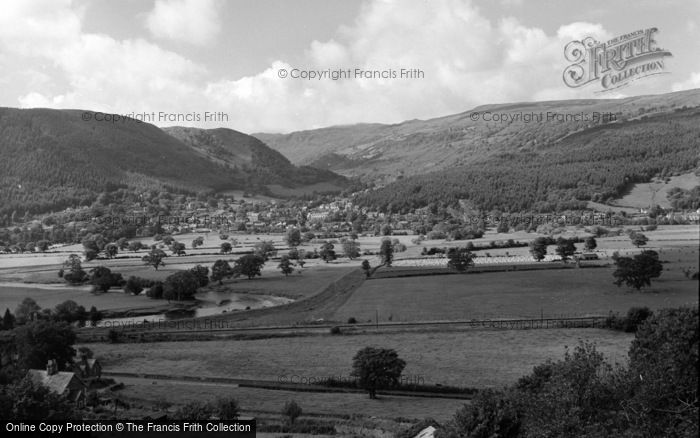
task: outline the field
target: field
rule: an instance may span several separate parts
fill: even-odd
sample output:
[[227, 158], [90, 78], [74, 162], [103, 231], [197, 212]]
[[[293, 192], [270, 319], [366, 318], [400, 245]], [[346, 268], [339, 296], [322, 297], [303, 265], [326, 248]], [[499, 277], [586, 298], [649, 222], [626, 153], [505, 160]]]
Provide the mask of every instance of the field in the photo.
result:
[[422, 376], [424, 383], [476, 387], [497, 387], [514, 382], [544, 360], [562, 358], [565, 346], [574, 347], [580, 338], [595, 340], [611, 362], [624, 362], [632, 335], [624, 333], [597, 329], [544, 329], [540, 330], [484, 330], [465, 332], [440, 332], [303, 337], [266, 339], [242, 341], [172, 342], [141, 344], [88, 344], [102, 362], [106, 371], [199, 376], [221, 376], [234, 378], [278, 381], [280, 375], [297, 375], [307, 377], [348, 376], [351, 370], [352, 358], [356, 351], [366, 346], [394, 348], [407, 363], [404, 374], [408, 376]]
[[121, 397], [146, 402], [155, 403], [166, 400], [174, 404], [182, 404], [192, 401], [208, 402], [218, 397], [235, 397], [240, 403], [244, 415], [264, 413], [278, 413], [287, 401], [294, 400], [304, 409], [304, 415], [327, 415], [334, 416], [355, 414], [369, 417], [422, 419], [430, 416], [442, 422], [452, 417], [455, 411], [464, 404], [466, 400], [393, 396], [383, 396], [370, 402], [365, 394], [353, 393], [324, 393], [298, 392], [236, 387], [227, 385], [126, 378], [118, 378], [126, 387], [118, 393]]
[[506, 317], [539, 318], [543, 312], [544, 317], [599, 315], [605, 315], [610, 311], [626, 312], [631, 306], [647, 306], [654, 309], [698, 303], [697, 281], [685, 279], [679, 271], [662, 274], [661, 278], [653, 282], [650, 291], [632, 292], [626, 287], [618, 287], [613, 284], [612, 268], [587, 268], [572, 270], [521, 271], [379, 279], [371, 279], [363, 284], [334, 315], [333, 319], [341, 321], [354, 317], [361, 321], [374, 320], [378, 312], [380, 321], [417, 321]]
[[617, 206], [631, 207], [638, 208], [648, 208], [652, 205], [658, 205], [663, 208], [670, 208], [671, 206], [667, 196], [669, 190], [676, 187], [689, 190], [700, 184], [700, 178], [696, 174], [691, 172], [686, 174], [670, 177], [670, 181], [665, 182], [660, 178], [655, 178], [652, 182], [635, 184], [628, 194], [613, 202]]

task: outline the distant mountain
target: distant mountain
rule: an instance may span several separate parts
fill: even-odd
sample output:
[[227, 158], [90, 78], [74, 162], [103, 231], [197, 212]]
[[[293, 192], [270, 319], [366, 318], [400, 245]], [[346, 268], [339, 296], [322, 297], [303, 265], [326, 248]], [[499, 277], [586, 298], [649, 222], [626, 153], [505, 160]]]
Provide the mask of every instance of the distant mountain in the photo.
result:
[[635, 183], [648, 181], [653, 177], [685, 173], [698, 167], [700, 136], [700, 89], [681, 92], [621, 99], [553, 101], [482, 106], [460, 114], [423, 121], [413, 120], [394, 125], [367, 124], [333, 127], [287, 134], [254, 134], [259, 138], [294, 161], [379, 183], [382, 188], [368, 192], [357, 198], [360, 203], [370, 207], [398, 211], [434, 204], [449, 205], [461, 200], [469, 200], [476, 208], [509, 211], [537, 210], [546, 211], [585, 207], [588, 201], [604, 202], [622, 195]]
[[[633, 97], [622, 99], [573, 100], [486, 105], [458, 114], [427, 120], [413, 120], [391, 125], [377, 124], [365, 124], [331, 127], [285, 134], [252, 134], [283, 154], [296, 164], [303, 164], [330, 170], [349, 176], [362, 175], [374, 180], [389, 182], [395, 180], [401, 175], [415, 175], [478, 162], [506, 153], [528, 153], [560, 142], [569, 135], [597, 128], [608, 121], [560, 121], [556, 118], [545, 122], [517, 120], [509, 121], [485, 121], [483, 117], [492, 118], [496, 116], [514, 117], [518, 114], [542, 114], [545, 119], [547, 114], [566, 115], [614, 113], [619, 120], [628, 120], [661, 112], [671, 112], [684, 106], [693, 107], [700, 105], [700, 89], [659, 95]], [[477, 112], [475, 121], [470, 117]]]
[[0, 210], [0, 214], [47, 211], [91, 203], [100, 192], [123, 187], [170, 190], [190, 193], [198, 191], [259, 188], [269, 184], [291, 187], [322, 181], [344, 181], [341, 177], [328, 171], [295, 167], [284, 157], [255, 138], [227, 129], [205, 131], [186, 128], [170, 128], [163, 130], [153, 125], [128, 119], [113, 123], [81, 120], [85, 111], [75, 110], [28, 109], [0, 108]]

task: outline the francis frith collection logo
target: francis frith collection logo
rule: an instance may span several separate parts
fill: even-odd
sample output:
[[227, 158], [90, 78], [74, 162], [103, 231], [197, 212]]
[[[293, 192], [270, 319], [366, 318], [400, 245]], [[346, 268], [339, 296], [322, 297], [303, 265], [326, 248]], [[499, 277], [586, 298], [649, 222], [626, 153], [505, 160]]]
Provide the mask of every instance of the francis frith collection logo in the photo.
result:
[[621, 35], [606, 42], [599, 42], [590, 37], [568, 43], [564, 50], [567, 61], [572, 62], [563, 72], [564, 83], [571, 88], [576, 88], [596, 82], [600, 83], [603, 92], [623, 87], [636, 80], [658, 74], [667, 73], [665, 69], [664, 58], [673, 55], [668, 51], [659, 47], [655, 39], [658, 28], [648, 28]]

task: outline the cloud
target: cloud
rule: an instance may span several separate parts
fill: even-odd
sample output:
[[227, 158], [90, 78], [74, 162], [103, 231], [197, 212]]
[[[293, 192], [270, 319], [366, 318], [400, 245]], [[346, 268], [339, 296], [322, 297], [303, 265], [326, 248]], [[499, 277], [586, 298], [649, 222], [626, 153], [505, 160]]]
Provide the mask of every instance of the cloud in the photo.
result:
[[[25, 78], [24, 88], [29, 90], [17, 97], [18, 103], [23, 107], [81, 108], [119, 112], [174, 110], [197, 102], [201, 93], [201, 81], [205, 80], [206, 69], [177, 54], [142, 39], [117, 40], [107, 35], [88, 33], [82, 31], [83, 10], [74, 7], [70, 1], [50, 1], [50, 7], [42, 0], [11, 2], [0, 17], [0, 48], [4, 49], [10, 58], [2, 61], [4, 65], [13, 67], [6, 75]], [[28, 66], [35, 58], [40, 66], [48, 60], [55, 74], [50, 77]]]
[[[571, 90], [562, 83], [561, 74], [567, 64], [562, 51], [567, 42], [587, 36], [605, 38], [608, 34], [599, 23], [574, 23], [561, 27], [555, 35], [547, 35], [541, 28], [524, 26], [516, 18], [506, 17], [495, 23], [485, 18], [471, 2], [458, 0], [408, 1], [379, 0], [365, 3], [353, 24], [339, 29], [336, 37], [325, 42], [313, 41], [305, 52], [303, 61], [294, 65], [279, 59], [261, 73], [236, 80], [225, 79], [208, 85], [206, 95], [235, 114], [233, 118], [242, 130], [285, 131], [359, 122], [395, 122], [415, 118], [426, 118], [464, 111], [482, 103], [530, 100], [544, 96], [550, 99], [592, 97], [593, 93], [586, 90]], [[303, 80], [276, 77], [280, 68], [324, 71], [330, 69], [394, 70], [398, 75], [401, 68], [416, 68], [424, 71], [424, 78], [416, 79]]]
[[156, 0], [153, 10], [146, 16], [146, 25], [152, 35], [158, 38], [165, 39], [197, 45], [205, 45], [213, 42], [221, 29], [220, 16], [219, 10], [221, 5], [220, 0]]
[[675, 83], [672, 86], [672, 91], [680, 91], [692, 89], [700, 88], [700, 72], [692, 73], [688, 79], [684, 81]]
[[[567, 64], [563, 49], [568, 42], [590, 36], [602, 41], [612, 36], [600, 23], [570, 22], [549, 33], [511, 17], [489, 20], [468, 0], [377, 0], [365, 2], [353, 23], [339, 28], [333, 37], [323, 41], [312, 41], [302, 53], [290, 54], [290, 59], [274, 59], [263, 71], [244, 77], [214, 77], [207, 68], [151, 41], [137, 38], [119, 40], [107, 35], [84, 32], [82, 25], [84, 12], [67, 0], [57, 0], [50, 9], [44, 0], [13, 3], [0, 18], [0, 66], [21, 66], [3, 76], [34, 78], [31, 84], [28, 78], [14, 97], [23, 107], [40, 106], [82, 108], [123, 113], [158, 111], [187, 113], [195, 111], [223, 111], [229, 115], [228, 127], [246, 132], [280, 132], [362, 122], [394, 123], [413, 118], [429, 118], [461, 112], [486, 103], [613, 96], [596, 94], [597, 87], [566, 88], [561, 75]], [[218, 2], [199, 2], [158, 0], [146, 21], [152, 32], [160, 38], [186, 38], [189, 43], [211, 41], [218, 31]], [[397, 77], [383, 78], [304, 80], [278, 76], [280, 69], [318, 71], [352, 70], [391, 72]], [[56, 73], [48, 79], [25, 61], [27, 56], [49, 61]], [[420, 69], [423, 77], [400, 78], [401, 69]], [[697, 88], [698, 76], [694, 75], [677, 87]]]

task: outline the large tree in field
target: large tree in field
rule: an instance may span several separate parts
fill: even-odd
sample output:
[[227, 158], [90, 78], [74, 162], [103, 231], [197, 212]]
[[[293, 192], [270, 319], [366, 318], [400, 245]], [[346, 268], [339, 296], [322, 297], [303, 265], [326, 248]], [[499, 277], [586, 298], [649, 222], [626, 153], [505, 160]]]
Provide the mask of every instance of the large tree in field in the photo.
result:
[[648, 250], [631, 257], [617, 257], [615, 261], [617, 268], [613, 274], [616, 280], [614, 282], [619, 288], [624, 282], [627, 286], [632, 287], [639, 291], [642, 287], [651, 285], [651, 279], [657, 278], [661, 275], [663, 268], [658, 256], [658, 252]]
[[227, 261], [220, 259], [216, 260], [211, 269], [211, 281], [217, 281], [221, 286], [223, 278], [231, 278], [234, 274], [234, 270]]
[[342, 245], [345, 256], [352, 260], [360, 256], [360, 244], [356, 240], [352, 239], [346, 239], [342, 241]]
[[566, 239], [562, 237], [559, 237], [556, 242], [556, 247], [555, 252], [561, 257], [562, 261], [566, 263], [569, 258], [575, 253], [576, 249], [573, 239]]
[[357, 378], [360, 386], [368, 391], [370, 399], [376, 399], [376, 391], [379, 389], [398, 386], [400, 377], [406, 364], [405, 361], [399, 358], [395, 350], [369, 347], [365, 347], [357, 352], [353, 359], [353, 370], [351, 375]]
[[336, 254], [334, 248], [334, 244], [333, 244], [329, 242], [325, 242], [321, 247], [321, 251], [319, 253], [322, 259], [327, 263], [331, 261], [336, 259]]
[[70, 254], [67, 260], [63, 264], [63, 266], [60, 270], [58, 275], [62, 278], [69, 283], [74, 284], [79, 284], [87, 280], [88, 276], [86, 272], [82, 268], [81, 261], [80, 257], [76, 254]]
[[163, 286], [163, 297], [168, 300], [173, 300], [180, 301], [192, 299], [196, 292], [199, 286], [199, 282], [196, 275], [190, 271], [181, 271], [170, 275], [165, 280]]
[[648, 239], [644, 234], [637, 232], [631, 232], [629, 236], [631, 241], [634, 246], [638, 248], [647, 244], [648, 240]]
[[171, 250], [174, 255], [179, 256], [187, 254], [185, 250], [186, 248], [185, 244], [181, 242], [173, 241], [170, 247]]
[[296, 247], [302, 244], [302, 240], [301, 231], [297, 228], [290, 228], [286, 234], [286, 240], [287, 244], [291, 247]]
[[115, 243], [108, 243], [104, 248], [104, 252], [106, 256], [110, 259], [115, 257], [118, 254], [119, 250], [119, 246]]
[[379, 253], [381, 260], [383, 265], [390, 267], [392, 263], [394, 255], [394, 247], [392, 241], [388, 238], [383, 238], [381, 242]]
[[535, 260], [539, 262], [544, 259], [547, 252], [547, 239], [543, 237], [538, 237], [530, 243], [530, 252]]
[[154, 245], [149, 252], [149, 253], [142, 257], [142, 261], [146, 264], [152, 266], [157, 270], [159, 266], [164, 266], [165, 264], [162, 260], [167, 257], [164, 251], [158, 248]]
[[226, 254], [231, 252], [232, 250], [232, 246], [230, 242], [223, 242], [220, 247], [220, 251], [222, 254]]
[[239, 275], [244, 275], [251, 279], [257, 276], [261, 276], [261, 270], [266, 260], [262, 256], [255, 254], [249, 254], [241, 257], [235, 261], [234, 272]]
[[474, 266], [474, 255], [466, 248], [458, 248], [454, 247], [449, 249], [448, 254], [448, 267], [455, 270], [459, 272], [464, 272], [470, 267]]
[[285, 276], [287, 276], [293, 272], [294, 268], [289, 256], [285, 255], [283, 256], [282, 256], [279, 264], [278, 267]]

